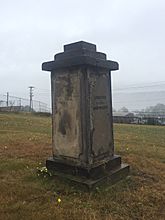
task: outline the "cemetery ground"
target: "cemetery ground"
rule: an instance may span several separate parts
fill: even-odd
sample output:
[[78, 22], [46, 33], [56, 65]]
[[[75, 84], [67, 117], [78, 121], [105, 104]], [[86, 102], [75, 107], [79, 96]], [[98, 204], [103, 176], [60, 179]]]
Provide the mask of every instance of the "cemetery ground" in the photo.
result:
[[115, 150], [116, 153], [122, 156], [122, 160], [131, 166], [130, 176], [123, 180], [112, 186], [107, 183], [90, 192], [84, 190], [84, 189], [56, 177], [52, 177], [45, 174], [42, 175], [37, 172], [37, 169], [45, 166], [45, 160], [52, 154], [51, 149], [51, 121], [50, 117], [27, 114], [0, 114], [0, 219], [7, 219], [12, 220], [23, 219], [36, 219], [40, 220], [63, 219], [75, 220], [80, 219], [105, 219], [109, 220], [114, 219], [118, 220], [123, 219], [128, 220], [136, 219], [138, 220], [145, 219], [149, 220], [154, 219], [165, 219], [165, 126], [130, 125], [118, 124], [114, 124]]

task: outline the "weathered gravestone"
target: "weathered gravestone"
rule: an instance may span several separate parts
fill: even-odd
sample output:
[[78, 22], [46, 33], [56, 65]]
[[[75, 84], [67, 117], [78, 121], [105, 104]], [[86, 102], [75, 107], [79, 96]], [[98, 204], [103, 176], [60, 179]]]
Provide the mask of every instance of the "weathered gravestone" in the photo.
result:
[[76, 181], [85, 184], [90, 187], [107, 178], [113, 182], [122, 178], [128, 174], [129, 170], [129, 166], [121, 163], [121, 157], [114, 154], [113, 126], [112, 117], [111, 83], [111, 71], [118, 70], [118, 63], [116, 62], [107, 60], [105, 53], [96, 52], [96, 45], [82, 41], [70, 44], [64, 46], [64, 52], [56, 54], [53, 61], [42, 63], [42, 70], [51, 71], [52, 107], [52, 139], [53, 157], [48, 159], [46, 163], [48, 170], [52, 170], [59, 174]]

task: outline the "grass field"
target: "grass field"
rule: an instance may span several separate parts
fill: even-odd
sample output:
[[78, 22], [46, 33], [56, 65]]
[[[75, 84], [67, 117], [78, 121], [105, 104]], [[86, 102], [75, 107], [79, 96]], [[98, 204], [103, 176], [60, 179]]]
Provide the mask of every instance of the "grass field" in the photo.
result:
[[82, 220], [88, 219], [123, 220], [130, 220], [134, 219], [139, 220], [143, 219], [150, 220], [165, 220], [165, 127], [153, 126], [125, 125], [114, 125], [115, 148], [116, 153], [121, 155], [124, 162], [130, 163], [131, 169], [130, 176], [113, 186], [104, 185], [89, 193], [77, 187], [56, 178], [46, 177], [37, 175], [37, 167], [45, 166], [45, 161], [47, 157], [51, 155], [51, 121], [49, 117], [42, 117], [25, 114], [0, 114], [0, 219], [22, 220], [26, 219], [45, 220], [57, 219]]

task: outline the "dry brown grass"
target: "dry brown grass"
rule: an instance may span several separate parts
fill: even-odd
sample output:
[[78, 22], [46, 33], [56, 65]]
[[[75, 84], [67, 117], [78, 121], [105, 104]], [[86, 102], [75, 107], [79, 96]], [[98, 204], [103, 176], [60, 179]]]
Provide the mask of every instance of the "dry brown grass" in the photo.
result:
[[[113, 186], [109, 186], [108, 183], [94, 191], [89, 193], [77, 187], [56, 178], [52, 178], [37, 176], [36, 168], [39, 166], [44, 166], [46, 158], [51, 154], [51, 120], [47, 117], [42, 117], [25, 114], [0, 114], [0, 215], [0, 219], [9, 219], [14, 220], [21, 219], [37, 219], [41, 220], [62, 219], [71, 220], [84, 219], [99, 220], [97, 219], [114, 220], [130, 220], [135, 219], [139, 220], [144, 219], [151, 220], [159, 219], [165, 220], [165, 127], [151, 126], [121, 125], [115, 125], [115, 140], [116, 152], [121, 155], [123, 160], [131, 165], [131, 172], [129, 177]], [[56, 200], [61, 198], [61, 204]]]

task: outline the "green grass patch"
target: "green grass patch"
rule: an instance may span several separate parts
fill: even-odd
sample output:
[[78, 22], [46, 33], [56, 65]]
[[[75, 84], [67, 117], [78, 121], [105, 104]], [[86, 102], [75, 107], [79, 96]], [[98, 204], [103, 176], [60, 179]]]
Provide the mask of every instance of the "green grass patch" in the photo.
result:
[[25, 164], [27, 164], [26, 161], [25, 161], [21, 159], [17, 160], [13, 159], [9, 159], [7, 160], [1, 160], [0, 167], [0, 173], [4, 173], [12, 171], [24, 170], [24, 169], [28, 168], [28, 165]]
[[116, 153], [121, 155], [124, 162], [128, 162], [131, 167], [130, 176], [123, 180], [112, 186], [107, 183], [98, 187], [90, 193], [77, 186], [58, 178], [47, 175], [38, 175], [37, 167], [44, 167], [46, 158], [52, 154], [51, 143], [51, 118], [46, 116], [26, 114], [0, 114], [0, 176], [1, 183], [0, 192], [0, 219], [9, 219], [13, 220], [22, 219], [37, 219], [41, 220], [50, 219], [68, 219], [79, 220], [90, 219], [95, 220], [99, 219], [116, 220], [148, 219], [152, 220], [159, 219], [165, 219], [165, 213], [164, 209], [165, 199], [165, 140], [165, 127], [153, 126], [126, 125], [114, 124], [115, 149]]

